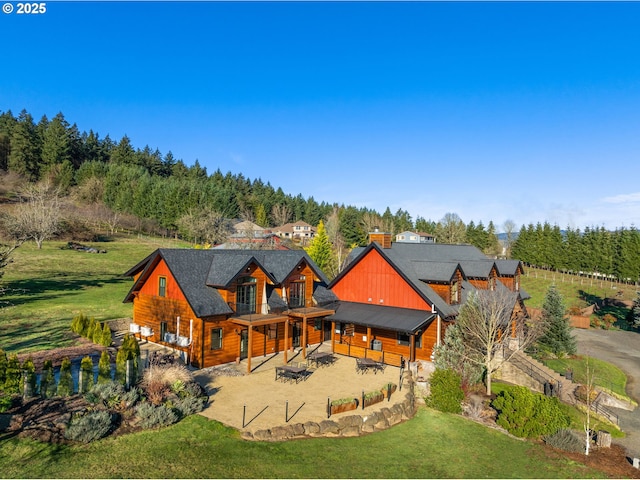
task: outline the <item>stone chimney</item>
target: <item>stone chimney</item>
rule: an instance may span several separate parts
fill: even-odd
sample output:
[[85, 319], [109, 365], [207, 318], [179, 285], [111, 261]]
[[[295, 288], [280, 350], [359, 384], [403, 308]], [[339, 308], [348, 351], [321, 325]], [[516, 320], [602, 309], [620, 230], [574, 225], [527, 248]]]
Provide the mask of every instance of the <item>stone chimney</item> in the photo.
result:
[[380, 232], [378, 228], [379, 227], [375, 227], [373, 232], [369, 232], [369, 243], [375, 242], [379, 244], [383, 248], [391, 248], [392, 234], [388, 232]]

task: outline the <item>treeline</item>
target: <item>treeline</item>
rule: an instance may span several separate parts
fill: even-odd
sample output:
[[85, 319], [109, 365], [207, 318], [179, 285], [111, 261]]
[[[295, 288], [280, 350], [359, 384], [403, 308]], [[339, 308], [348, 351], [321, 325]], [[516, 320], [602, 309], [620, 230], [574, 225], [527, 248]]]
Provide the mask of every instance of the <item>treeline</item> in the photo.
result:
[[512, 247], [511, 256], [531, 265], [560, 271], [608, 277], [627, 282], [638, 282], [640, 274], [640, 233], [635, 227], [627, 228], [619, 228], [614, 231], [609, 231], [603, 228], [586, 228], [583, 232], [569, 228], [563, 231], [556, 225], [552, 226], [546, 222], [542, 224], [522, 226]]
[[61, 112], [50, 120], [44, 115], [37, 124], [27, 111], [23, 110], [16, 118], [11, 111], [0, 113], [0, 169], [17, 174], [33, 182], [46, 179], [65, 193], [71, 190], [86, 204], [102, 202], [114, 211], [153, 221], [157, 227], [189, 237], [181, 220], [188, 216], [197, 217], [202, 211], [213, 211], [225, 218], [241, 218], [250, 220], [264, 227], [273, 227], [300, 220], [315, 226], [321, 221], [333, 217], [334, 228], [345, 245], [365, 245], [368, 233], [375, 227], [395, 234], [406, 230], [419, 231], [436, 235], [439, 241], [457, 243], [466, 242], [474, 244], [488, 253], [497, 253], [499, 247], [493, 223], [485, 227], [482, 223], [465, 225], [454, 213], [438, 222], [418, 217], [414, 222], [409, 212], [399, 209], [393, 214], [388, 207], [382, 215], [374, 210], [335, 203], [317, 202], [314, 198], [288, 194], [259, 178], [252, 180], [240, 174], [222, 173], [220, 169], [211, 174], [196, 161], [190, 167], [170, 152], [164, 154], [148, 146], [137, 150], [126, 135], [116, 142], [108, 136], [102, 138], [94, 131], [80, 132], [76, 124], [69, 124]]

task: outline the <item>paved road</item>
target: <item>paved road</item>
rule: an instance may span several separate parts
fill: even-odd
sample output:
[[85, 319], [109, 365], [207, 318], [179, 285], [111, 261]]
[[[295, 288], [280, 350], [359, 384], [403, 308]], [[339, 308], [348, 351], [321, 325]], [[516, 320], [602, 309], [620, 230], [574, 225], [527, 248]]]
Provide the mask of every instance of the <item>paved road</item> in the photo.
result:
[[[628, 377], [627, 388], [627, 394], [640, 404], [640, 334], [627, 331], [612, 331], [589, 329], [590, 330], [574, 329], [574, 334], [577, 339], [578, 353], [588, 355], [611, 363], [622, 369]], [[627, 436], [622, 439], [613, 439], [614, 442], [623, 445], [631, 458], [640, 458], [640, 408], [636, 408], [633, 412], [622, 409], [614, 409], [619, 416], [620, 426]]]

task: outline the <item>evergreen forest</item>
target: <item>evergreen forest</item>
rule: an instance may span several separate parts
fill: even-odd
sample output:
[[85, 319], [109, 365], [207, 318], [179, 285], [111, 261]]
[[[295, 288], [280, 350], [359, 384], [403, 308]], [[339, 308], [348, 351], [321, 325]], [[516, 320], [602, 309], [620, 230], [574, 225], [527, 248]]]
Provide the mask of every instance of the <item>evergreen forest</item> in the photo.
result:
[[530, 265], [568, 272], [595, 274], [635, 283], [640, 275], [640, 233], [633, 227], [610, 231], [595, 226], [582, 231], [545, 223], [522, 225], [519, 231], [511, 220], [502, 225], [502, 243], [498, 239], [498, 226], [471, 221], [465, 224], [456, 213], [448, 213], [438, 221], [417, 217], [414, 221], [409, 212], [399, 208], [394, 214], [388, 207], [383, 213], [363, 207], [317, 201], [300, 193], [288, 193], [259, 178], [251, 179], [240, 173], [223, 172], [219, 169], [210, 174], [196, 159], [190, 166], [170, 152], [164, 153], [147, 145], [142, 148], [135, 147], [126, 135], [119, 139], [112, 139], [108, 134], [102, 138], [93, 130], [81, 132], [76, 124], [69, 123], [61, 112], [50, 119], [45, 115], [37, 122], [25, 109], [16, 117], [10, 110], [0, 113], [0, 170], [34, 182], [48, 180], [62, 195], [71, 197], [84, 205], [102, 205], [115, 214], [137, 219], [137, 228], [155, 234], [179, 236], [196, 241], [184, 219], [197, 217], [205, 212], [214, 212], [222, 218], [250, 220], [265, 228], [279, 226], [289, 222], [303, 221], [316, 227], [323, 220], [330, 241], [350, 247], [366, 245], [368, 233], [375, 228], [395, 234], [407, 230], [423, 232], [435, 235], [439, 243], [468, 243], [476, 246], [489, 255], [517, 258]]

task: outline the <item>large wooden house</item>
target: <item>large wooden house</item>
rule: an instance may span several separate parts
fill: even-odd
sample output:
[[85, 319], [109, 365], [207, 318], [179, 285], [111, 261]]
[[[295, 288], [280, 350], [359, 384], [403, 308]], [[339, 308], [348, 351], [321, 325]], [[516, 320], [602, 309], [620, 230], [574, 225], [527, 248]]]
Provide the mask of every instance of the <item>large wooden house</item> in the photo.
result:
[[523, 300], [529, 296], [520, 287], [520, 277], [523, 273], [523, 264], [516, 260], [498, 260], [489, 258], [474, 246], [430, 243], [391, 242], [391, 234], [376, 232], [370, 235], [371, 243], [366, 247], [352, 250], [349, 265], [330, 283], [329, 288], [340, 300], [335, 313], [328, 318], [338, 324], [334, 350], [342, 353], [375, 356], [389, 363], [396, 363], [398, 357], [411, 361], [432, 359], [433, 347], [441, 342], [447, 325], [454, 321], [470, 292], [476, 289], [501, 289], [513, 292], [514, 315], [527, 315]]
[[307, 345], [329, 340], [331, 336], [331, 324], [324, 319], [334, 313], [335, 296], [326, 288], [328, 281], [323, 273], [303, 250], [236, 250], [158, 249], [128, 271], [125, 275], [134, 277], [134, 283], [124, 301], [133, 303], [133, 322], [130, 330], [150, 341], [170, 346], [180, 352], [194, 366], [201, 368], [236, 361], [247, 357], [248, 371], [251, 372], [251, 358], [283, 352], [299, 347], [304, 351]]

